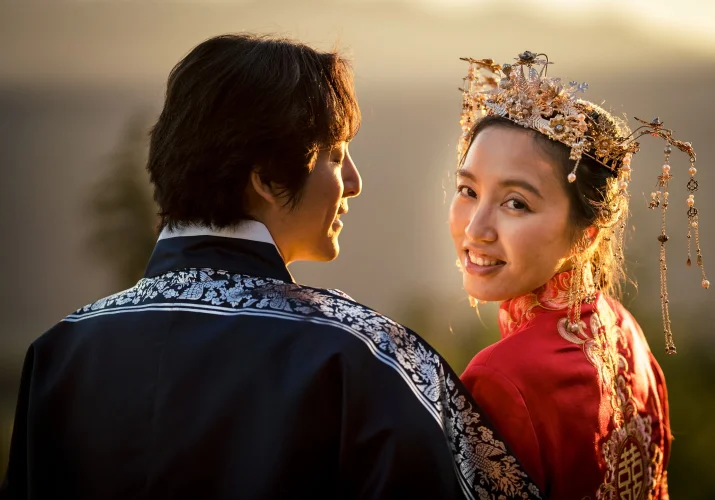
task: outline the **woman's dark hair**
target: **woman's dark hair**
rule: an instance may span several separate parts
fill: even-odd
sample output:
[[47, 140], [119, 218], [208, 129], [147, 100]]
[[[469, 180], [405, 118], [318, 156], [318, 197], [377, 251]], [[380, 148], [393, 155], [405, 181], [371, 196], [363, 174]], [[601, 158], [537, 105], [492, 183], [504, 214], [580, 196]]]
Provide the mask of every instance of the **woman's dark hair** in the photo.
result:
[[[613, 296], [619, 296], [624, 278], [622, 238], [628, 211], [627, 198], [619, 193], [617, 177], [615, 173], [589, 156], [582, 156], [577, 171], [577, 177], [575, 183], [569, 183], [566, 178], [575, 165], [575, 161], [570, 159], [570, 148], [533, 129], [526, 128], [506, 118], [498, 116], [487, 116], [477, 121], [469, 132], [468, 146], [460, 160], [460, 167], [464, 163], [468, 151], [478, 134], [490, 127], [501, 127], [521, 130], [531, 135], [540, 149], [559, 169], [554, 173], [561, 182], [569, 198], [572, 235], [575, 244], [582, 240], [583, 231], [588, 228], [594, 226], [600, 229], [597, 243], [592, 248], [588, 258], [592, 267], [599, 270], [597, 287]], [[606, 110], [591, 104], [595, 109], [593, 119], [616, 121]], [[623, 124], [618, 123], [618, 128], [621, 133], [627, 132]]]
[[147, 165], [161, 219], [161, 227], [192, 223], [219, 228], [233, 225], [250, 218], [245, 198], [245, 191], [252, 171], [257, 171], [263, 181], [273, 183], [283, 190], [288, 203], [295, 207], [319, 150], [352, 139], [359, 129], [361, 117], [354, 91], [352, 72], [348, 62], [336, 52], [319, 52], [301, 43], [289, 40], [243, 34], [230, 34], [211, 38], [196, 47], [172, 69], [168, 79], [164, 108], [150, 134], [149, 156]]

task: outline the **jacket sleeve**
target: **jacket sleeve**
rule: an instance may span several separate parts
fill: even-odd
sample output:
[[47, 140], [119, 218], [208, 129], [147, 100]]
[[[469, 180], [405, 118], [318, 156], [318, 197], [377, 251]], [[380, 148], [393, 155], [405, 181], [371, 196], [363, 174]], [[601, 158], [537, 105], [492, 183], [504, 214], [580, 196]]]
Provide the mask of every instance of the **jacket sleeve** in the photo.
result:
[[511, 448], [514, 455], [542, 493], [547, 491], [545, 472], [541, 455], [540, 445], [529, 410], [523, 396], [517, 387], [504, 375], [496, 369], [486, 365], [478, 364], [469, 365], [460, 378], [466, 387], [472, 394], [486, 416]]
[[458, 499], [464, 498], [458, 479], [451, 449], [442, 424], [422, 401], [408, 374], [395, 369], [396, 363], [385, 363], [365, 348], [364, 353], [352, 353], [343, 361], [343, 392], [339, 468], [341, 497], [366, 499], [399, 498], [425, 498]]
[[24, 500], [28, 498], [27, 482], [28, 472], [27, 440], [28, 432], [28, 411], [33, 368], [34, 364], [34, 347], [31, 346], [26, 355], [24, 363], [11, 441], [9, 461], [4, 481], [0, 486], [0, 500]]

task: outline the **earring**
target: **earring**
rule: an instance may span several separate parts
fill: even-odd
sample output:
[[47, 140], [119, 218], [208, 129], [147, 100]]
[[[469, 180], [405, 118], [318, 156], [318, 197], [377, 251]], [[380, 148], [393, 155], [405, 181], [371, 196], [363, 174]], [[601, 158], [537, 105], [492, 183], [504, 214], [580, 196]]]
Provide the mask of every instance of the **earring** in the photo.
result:
[[587, 266], [585, 255], [586, 246], [580, 243], [572, 256], [573, 267], [569, 292], [567, 312], [567, 327], [570, 333], [577, 333], [582, 327], [580, 318], [581, 312], [581, 306], [584, 301], [586, 293], [584, 282], [584, 276]]

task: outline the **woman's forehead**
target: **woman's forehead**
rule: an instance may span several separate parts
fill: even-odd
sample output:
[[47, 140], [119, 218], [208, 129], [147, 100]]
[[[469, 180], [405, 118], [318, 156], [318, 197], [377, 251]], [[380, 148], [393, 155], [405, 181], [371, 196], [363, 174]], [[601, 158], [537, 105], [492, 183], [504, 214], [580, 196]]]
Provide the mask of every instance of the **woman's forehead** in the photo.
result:
[[499, 126], [492, 126], [481, 131], [476, 137], [468, 152], [463, 168], [476, 177], [488, 177], [495, 178], [520, 176], [527, 178], [535, 182], [550, 183], [557, 181], [554, 161], [547, 157], [538, 145], [531, 132], [524, 130]]

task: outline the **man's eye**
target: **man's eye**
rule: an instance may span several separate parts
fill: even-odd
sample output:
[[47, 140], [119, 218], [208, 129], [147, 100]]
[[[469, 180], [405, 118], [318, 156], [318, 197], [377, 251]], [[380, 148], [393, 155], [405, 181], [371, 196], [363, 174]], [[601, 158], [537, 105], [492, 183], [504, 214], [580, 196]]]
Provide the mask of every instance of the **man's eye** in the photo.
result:
[[461, 196], [476, 198], [477, 196], [476, 192], [472, 189], [467, 186], [463, 185], [462, 185], [457, 188], [458, 192]]

